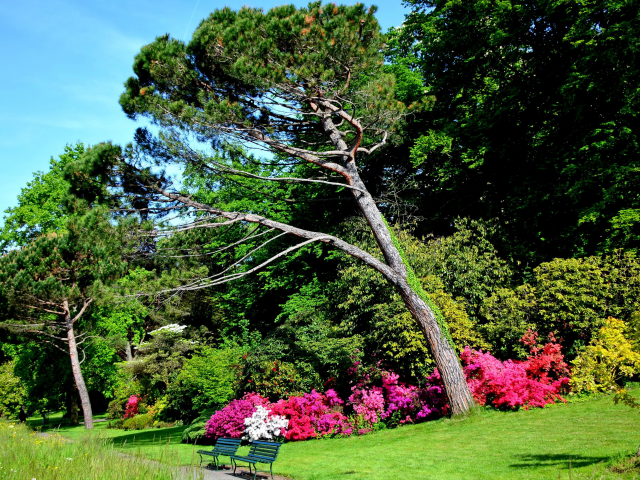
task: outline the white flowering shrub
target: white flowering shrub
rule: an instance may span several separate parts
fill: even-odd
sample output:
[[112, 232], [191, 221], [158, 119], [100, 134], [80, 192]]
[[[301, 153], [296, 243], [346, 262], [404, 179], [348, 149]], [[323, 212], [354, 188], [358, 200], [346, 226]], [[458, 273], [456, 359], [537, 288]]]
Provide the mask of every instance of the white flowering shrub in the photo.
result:
[[183, 325], [175, 324], [169, 324], [148, 333], [151, 335], [155, 335], [159, 333], [172, 334], [180, 334], [188, 327]]
[[288, 425], [289, 421], [282, 416], [277, 415], [269, 416], [270, 410], [259, 404], [252, 416], [244, 420], [245, 427], [243, 439], [256, 440], [272, 440], [280, 436], [283, 436]]

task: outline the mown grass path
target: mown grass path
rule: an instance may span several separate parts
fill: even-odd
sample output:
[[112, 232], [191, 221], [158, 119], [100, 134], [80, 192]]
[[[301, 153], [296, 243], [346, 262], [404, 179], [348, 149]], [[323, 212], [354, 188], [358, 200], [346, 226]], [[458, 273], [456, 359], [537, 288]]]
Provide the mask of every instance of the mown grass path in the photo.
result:
[[[376, 480], [445, 479], [568, 479], [571, 463], [571, 478], [602, 478], [640, 478], [639, 473], [615, 474], [604, 470], [614, 457], [634, 453], [640, 443], [640, 413], [623, 406], [614, 406], [611, 397], [599, 397], [582, 402], [518, 412], [485, 411], [475, 417], [463, 420], [443, 420], [381, 431], [360, 437], [288, 443], [283, 446], [274, 468], [275, 473], [300, 480], [348, 479]], [[179, 443], [183, 427], [132, 432], [106, 429], [98, 424], [95, 432], [111, 437], [115, 447], [132, 454], [141, 455], [175, 464], [189, 464], [196, 458], [193, 446]], [[76, 437], [83, 434], [82, 428], [63, 428], [59, 430], [63, 436]]]

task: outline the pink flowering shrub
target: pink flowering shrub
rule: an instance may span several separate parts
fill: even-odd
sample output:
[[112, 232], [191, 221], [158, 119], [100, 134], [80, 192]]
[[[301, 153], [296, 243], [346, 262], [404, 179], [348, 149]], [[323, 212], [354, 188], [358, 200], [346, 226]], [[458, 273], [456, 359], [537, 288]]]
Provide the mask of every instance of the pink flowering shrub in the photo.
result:
[[135, 395], [131, 395], [126, 405], [125, 413], [123, 419], [127, 419], [133, 417], [138, 414], [139, 408], [139, 397]]
[[[258, 406], [265, 406], [271, 416], [279, 416], [288, 422], [287, 428], [279, 431], [287, 440], [295, 441], [331, 435], [348, 436], [354, 434], [363, 435], [377, 429], [382, 421], [388, 426], [431, 420], [449, 414], [449, 409], [441, 377], [437, 369], [427, 379], [427, 387], [421, 388], [400, 382], [397, 374], [382, 369], [379, 361], [374, 367], [362, 368], [359, 362], [355, 361], [350, 371], [353, 378], [351, 391], [346, 408], [353, 408], [353, 415], [348, 417], [343, 414], [344, 403], [333, 388], [322, 394], [314, 390], [301, 396], [294, 396], [272, 403], [258, 394], [246, 393], [242, 399], [233, 401], [212, 416], [206, 426], [206, 438], [224, 437], [241, 438], [246, 432], [245, 419], [251, 418]], [[479, 404], [510, 409], [540, 407], [558, 400], [564, 401], [560, 395], [568, 383], [568, 368], [561, 351], [561, 347], [551, 335], [544, 346], [538, 345], [537, 333], [529, 331], [521, 341], [530, 348], [531, 355], [524, 361], [498, 360], [489, 353], [466, 348], [461, 355], [465, 376], [474, 398]], [[137, 408], [138, 397], [131, 397], [130, 402], [134, 402]]]
[[499, 408], [521, 408], [542, 407], [557, 400], [564, 401], [560, 394], [568, 383], [568, 369], [561, 351], [561, 347], [551, 335], [548, 343], [542, 347], [536, 346], [537, 333], [529, 331], [521, 341], [530, 347], [531, 354], [524, 362], [509, 360], [502, 362], [490, 354], [472, 350], [467, 347], [461, 355], [467, 381], [476, 401], [482, 405], [489, 404]]
[[245, 428], [245, 419], [251, 417], [255, 411], [255, 407], [259, 405], [267, 406], [269, 401], [258, 394], [252, 393], [246, 393], [242, 399], [237, 399], [232, 401], [222, 409], [214, 413], [206, 425], [205, 437], [215, 439], [222, 437], [239, 438], [243, 436]]
[[282, 400], [270, 405], [272, 415], [281, 415], [290, 421], [285, 434], [285, 440], [303, 440], [328, 435], [349, 435], [353, 432], [351, 425], [347, 418], [341, 412], [337, 411], [338, 406], [343, 403], [334, 390], [328, 390], [324, 396], [315, 390], [302, 396], [293, 396], [286, 400]]
[[391, 426], [428, 420], [438, 418], [447, 413], [446, 404], [443, 400], [443, 387], [430, 381], [428, 388], [420, 388], [398, 382], [399, 376], [392, 372], [383, 372], [383, 387], [385, 391], [387, 406], [381, 417]]
[[354, 386], [352, 389], [352, 394], [349, 398], [350, 403], [353, 407], [355, 412], [371, 425], [376, 424], [382, 417], [385, 403], [383, 393], [383, 389], [379, 387], [361, 388]]

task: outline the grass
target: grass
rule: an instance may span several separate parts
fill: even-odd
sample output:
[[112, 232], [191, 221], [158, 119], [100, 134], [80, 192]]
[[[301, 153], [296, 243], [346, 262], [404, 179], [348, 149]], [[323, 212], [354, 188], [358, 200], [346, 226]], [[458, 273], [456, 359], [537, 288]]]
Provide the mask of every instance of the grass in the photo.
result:
[[[603, 396], [580, 402], [527, 411], [510, 412], [486, 411], [465, 420], [447, 419], [378, 432], [361, 437], [288, 443], [283, 446], [273, 470], [277, 474], [301, 480], [322, 480], [335, 478], [381, 480], [407, 476], [424, 479], [489, 479], [494, 480], [505, 479], [640, 479], [639, 468], [627, 468], [629, 455], [636, 451], [640, 442], [640, 413], [626, 407], [614, 405], [610, 396]], [[163, 458], [174, 464], [187, 465], [199, 460], [194, 451], [200, 447], [179, 443], [183, 427], [137, 431], [108, 430], [105, 423], [97, 423], [92, 436], [99, 436], [121, 451], [159, 460]], [[62, 436], [79, 439], [85, 435], [83, 428], [61, 426], [59, 430]]]
[[37, 434], [27, 427], [14, 422], [0, 421], [0, 479], [16, 479], [61, 480], [72, 479], [97, 480], [173, 480], [180, 474], [177, 469], [141, 458], [125, 457], [109, 443], [97, 436], [83, 436], [72, 443], [54, 432], [46, 435]]

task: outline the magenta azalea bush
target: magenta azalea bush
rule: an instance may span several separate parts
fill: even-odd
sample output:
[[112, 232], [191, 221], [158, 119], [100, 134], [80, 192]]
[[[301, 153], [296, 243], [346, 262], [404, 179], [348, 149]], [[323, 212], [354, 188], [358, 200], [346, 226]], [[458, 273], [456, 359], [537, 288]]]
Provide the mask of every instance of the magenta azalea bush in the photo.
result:
[[131, 395], [126, 405], [125, 412], [123, 419], [127, 419], [133, 417], [138, 414], [139, 410], [139, 403], [140, 399], [137, 395]]
[[268, 400], [255, 393], [245, 393], [244, 397], [232, 401], [222, 409], [213, 414], [211, 418], [207, 423], [205, 437], [214, 439], [222, 437], [233, 438], [242, 438], [245, 428], [245, 419], [250, 418], [253, 414], [257, 405], [265, 406], [269, 404]]

